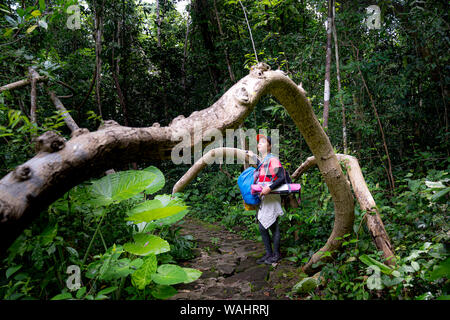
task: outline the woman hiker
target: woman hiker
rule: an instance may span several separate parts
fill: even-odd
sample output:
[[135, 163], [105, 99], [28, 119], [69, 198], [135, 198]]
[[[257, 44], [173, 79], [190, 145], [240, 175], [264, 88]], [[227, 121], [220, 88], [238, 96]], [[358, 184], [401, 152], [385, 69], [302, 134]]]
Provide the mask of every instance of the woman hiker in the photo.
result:
[[[279, 194], [273, 194], [269, 192], [285, 183], [285, 174], [281, 164], [277, 157], [270, 153], [271, 149], [271, 138], [263, 135], [257, 135], [257, 147], [258, 151], [263, 157], [263, 163], [259, 169], [259, 177], [257, 183], [264, 185], [260, 194], [261, 198], [261, 203], [257, 212], [257, 218], [261, 235], [266, 251], [265, 255], [256, 261], [259, 265], [263, 263], [268, 264], [277, 263], [280, 259], [280, 231], [277, 217], [284, 214], [281, 204], [281, 198]], [[261, 163], [252, 151], [247, 151], [250, 157], [256, 158], [258, 167]], [[269, 232], [269, 228], [272, 233], [272, 240]], [[273, 241], [273, 250], [272, 248]]]

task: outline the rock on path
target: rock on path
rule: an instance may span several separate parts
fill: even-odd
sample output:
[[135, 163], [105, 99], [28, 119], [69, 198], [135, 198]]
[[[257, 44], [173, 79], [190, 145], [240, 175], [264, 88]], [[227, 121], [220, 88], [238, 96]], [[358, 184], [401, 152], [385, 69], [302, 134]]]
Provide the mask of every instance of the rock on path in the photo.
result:
[[265, 253], [264, 247], [262, 243], [244, 239], [238, 235], [230, 232], [218, 225], [210, 224], [194, 218], [184, 217], [181, 233], [192, 235], [199, 246], [195, 249], [197, 257], [185, 263], [184, 267], [194, 268], [202, 271], [202, 275], [198, 280], [188, 284], [181, 284], [175, 286], [178, 291], [170, 300], [212, 300], [220, 299], [243, 300], [288, 299], [286, 296], [301, 276], [300, 271], [290, 261], [284, 260], [277, 264], [271, 265], [258, 265], [255, 261]]

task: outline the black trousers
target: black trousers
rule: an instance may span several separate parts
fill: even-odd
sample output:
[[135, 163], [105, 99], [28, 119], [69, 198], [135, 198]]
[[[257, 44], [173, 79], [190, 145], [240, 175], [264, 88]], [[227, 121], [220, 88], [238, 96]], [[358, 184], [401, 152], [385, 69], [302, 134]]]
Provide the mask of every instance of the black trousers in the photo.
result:
[[[267, 229], [266, 230], [258, 220], [259, 226], [259, 228], [262, 238], [266, 251], [266, 253], [271, 255], [274, 254], [279, 255], [280, 253], [280, 230], [278, 222], [278, 217], [275, 222]], [[272, 240], [269, 233], [269, 228], [272, 233]], [[273, 251], [272, 248], [272, 242], [273, 240]]]

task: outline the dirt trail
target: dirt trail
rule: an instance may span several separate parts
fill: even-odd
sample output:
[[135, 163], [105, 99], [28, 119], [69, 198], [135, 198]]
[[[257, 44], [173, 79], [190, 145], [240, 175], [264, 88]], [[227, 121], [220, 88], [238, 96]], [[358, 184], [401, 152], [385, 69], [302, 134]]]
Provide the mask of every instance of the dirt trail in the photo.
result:
[[281, 260], [277, 265], [258, 265], [255, 261], [265, 253], [263, 243], [247, 240], [236, 234], [228, 231], [220, 225], [207, 223], [190, 217], [185, 217], [181, 234], [191, 234], [198, 243], [196, 250], [197, 257], [185, 263], [185, 267], [195, 268], [203, 272], [202, 277], [193, 283], [176, 285], [178, 292], [171, 300], [181, 299], [192, 300], [228, 299], [237, 300], [245, 300], [288, 299], [287, 295], [295, 284], [299, 281], [300, 271], [293, 263], [287, 260]]

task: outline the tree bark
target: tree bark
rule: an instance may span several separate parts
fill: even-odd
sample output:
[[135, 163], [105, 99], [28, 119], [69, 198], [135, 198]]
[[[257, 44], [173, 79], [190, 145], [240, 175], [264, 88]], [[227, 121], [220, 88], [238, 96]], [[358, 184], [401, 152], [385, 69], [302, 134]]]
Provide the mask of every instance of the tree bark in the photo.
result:
[[[17, 81], [0, 87], [0, 93], [4, 91], [12, 90], [16, 89], [29, 85], [31, 82], [31, 77], [29, 77], [29, 78]], [[35, 77], [36, 84], [37, 83], [47, 81], [48, 81], [48, 77], [46, 76], [37, 76], [39, 77]]]
[[95, 6], [95, 24], [96, 28], [95, 33], [95, 40], [96, 62], [96, 95], [99, 114], [103, 119], [103, 115], [101, 101], [101, 69], [102, 61], [101, 57], [102, 47], [101, 39], [102, 35], [103, 15], [103, 2], [100, 9], [98, 6]]
[[[159, 0], [157, 0], [157, 32], [157, 45], [161, 50], [161, 25], [162, 21], [161, 17]], [[168, 122], [169, 120], [168, 111], [167, 94], [164, 88], [163, 88], [161, 93], [163, 102], [163, 107], [165, 116], [165, 120]], [[162, 85], [166, 84], [165, 75], [165, 56], [166, 55], [162, 54], [161, 65], [161, 85]]]
[[36, 80], [39, 76], [37, 72], [32, 68], [30, 66], [29, 70], [29, 74], [31, 87], [30, 100], [31, 100], [30, 107], [30, 119], [32, 123], [37, 124], [36, 112], [37, 106], [37, 94], [36, 90], [37, 82]]
[[[348, 176], [357, 200], [360, 205], [361, 210], [365, 213], [363, 218], [366, 222], [368, 229], [375, 244], [378, 250], [382, 251], [386, 264], [391, 265], [395, 264], [394, 251], [392, 247], [388, 236], [374, 200], [367, 186], [357, 159], [355, 157], [343, 154], [336, 154], [338, 160], [344, 162], [347, 169]], [[294, 173], [291, 178], [294, 179], [298, 178], [305, 172], [316, 164], [316, 160], [314, 156], [307, 158], [307, 159]]]
[[333, 14], [332, 10], [334, 1], [332, 0], [328, 0], [328, 7], [327, 30], [326, 28], [327, 36], [326, 59], [325, 79], [324, 86], [324, 99], [323, 122], [323, 126], [327, 131], [328, 127], [329, 108], [330, 100], [330, 80], [331, 58], [331, 38], [332, 34]]
[[208, 165], [213, 163], [216, 158], [229, 157], [233, 157], [242, 161], [246, 162], [250, 161], [246, 150], [235, 148], [228, 148], [224, 147], [222, 148], [216, 148], [209, 151], [205, 154], [195, 163], [191, 167], [177, 182], [173, 187], [172, 194], [174, 194], [178, 192], [182, 192], [187, 185]]
[[[224, 54], [227, 65], [228, 70], [230, 77], [231, 82], [234, 83], [236, 82], [235, 77], [230, 64], [228, 50], [226, 46], [224, 48]], [[217, 8], [216, 1], [217, 0], [214, 0], [214, 9], [217, 22], [219, 30], [219, 32], [223, 40], [225, 40], [224, 34], [222, 30], [221, 24]]]
[[205, 48], [208, 53], [209, 61], [205, 64], [207, 64], [208, 71], [216, 94], [220, 93], [219, 92], [219, 88], [218, 81], [220, 73], [215, 64], [216, 55], [215, 51], [213, 38], [208, 26], [208, 22], [210, 14], [210, 9], [207, 0], [194, 0], [193, 3], [193, 7], [198, 20], [197, 23], [198, 24]]
[[[335, 212], [335, 223], [331, 234], [326, 244], [310, 260], [305, 267], [305, 272], [310, 273], [316, 270], [313, 265], [320, 260], [332, 259], [328, 257], [321, 259], [322, 251], [334, 252], [341, 246], [343, 239], [335, 240], [352, 231], [354, 216], [354, 201], [350, 187], [343, 173], [328, 137], [319, 123], [303, 90], [299, 87], [280, 70], [272, 71], [268, 65], [261, 63], [251, 68], [250, 74], [239, 81], [224, 94], [218, 101], [208, 108], [193, 113], [187, 118], [178, 115], [167, 127], [154, 126], [145, 128], [136, 128], [124, 127], [111, 120], [105, 122], [96, 132], [81, 134], [66, 141], [49, 131], [37, 139], [37, 155], [8, 174], [0, 180], [0, 252], [4, 252], [25, 227], [44, 209], [73, 187], [88, 179], [104, 172], [104, 168], [136, 161], [170, 158], [172, 149], [188, 134], [190, 138], [190, 146], [201, 143], [208, 130], [217, 129], [224, 133], [226, 128], [237, 128], [249, 114], [263, 95], [272, 93], [287, 110], [317, 160], [317, 164], [327, 185], [334, 202]], [[201, 127], [202, 135], [194, 134], [195, 129]]]
[[111, 69], [111, 73], [114, 80], [115, 85], [117, 93], [124, 117], [124, 122], [125, 126], [129, 125], [127, 108], [125, 102], [124, 96], [122, 92], [118, 77], [119, 73], [117, 72], [118, 68], [118, 62], [116, 58], [115, 59], [114, 48], [113, 46], [112, 50], [112, 54], [111, 61], [112, 59]]
[[186, 22], [186, 33], [185, 37], [184, 50], [182, 66], [182, 82], [183, 90], [185, 98], [184, 102], [186, 103], [187, 94], [186, 85], [186, 71], [185, 66], [186, 68], [187, 50], [188, 45], [189, 29], [189, 23], [190, 21], [189, 16]]
[[340, 69], [338, 43], [336, 27], [335, 22], [335, 7], [333, 3], [332, 27], [334, 41], [335, 47], [336, 72], [337, 81], [339, 98], [341, 104], [342, 116], [342, 126], [343, 146], [344, 154], [347, 154], [347, 136], [345, 106], [343, 100], [341, 86]]
[[79, 128], [79, 127], [73, 119], [70, 114], [56, 95], [55, 93], [47, 88], [47, 91], [49, 95], [51, 100], [55, 106], [57, 110], [61, 111], [65, 116], [64, 120], [68, 128], [73, 132], [81, 128]]

